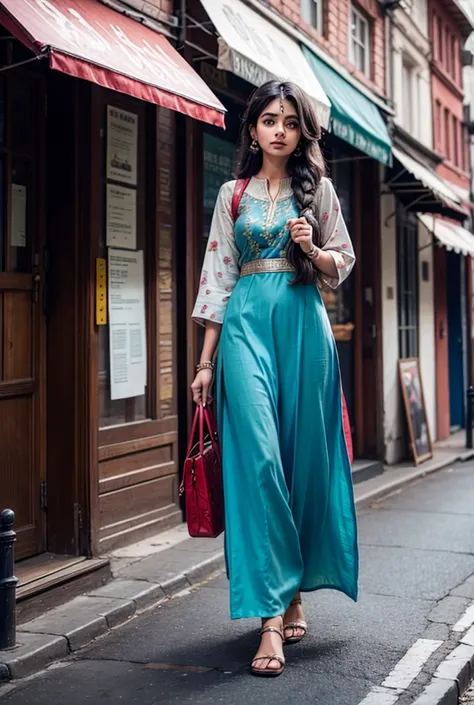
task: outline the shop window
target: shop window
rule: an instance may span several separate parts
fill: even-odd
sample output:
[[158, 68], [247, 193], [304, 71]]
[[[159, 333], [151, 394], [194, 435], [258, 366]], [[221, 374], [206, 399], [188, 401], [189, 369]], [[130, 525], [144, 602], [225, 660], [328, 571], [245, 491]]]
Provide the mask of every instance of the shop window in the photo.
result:
[[316, 29], [319, 34], [323, 35], [323, 0], [301, 0], [301, 13], [302, 19]]
[[419, 352], [418, 337], [418, 253], [418, 229], [416, 216], [411, 213], [407, 213], [399, 203], [397, 215], [397, 274], [398, 296], [399, 346], [399, 358], [418, 357]]
[[[0, 168], [0, 197], [1, 201], [0, 236], [0, 270], [15, 273], [26, 273], [31, 271], [32, 263], [32, 210], [34, 206], [33, 178], [33, 154], [35, 149], [34, 138], [35, 133], [33, 121], [37, 103], [37, 86], [34, 80], [19, 80], [17, 76], [0, 79], [0, 143], [1, 147]], [[3, 207], [4, 198], [9, 205], [8, 209]]]
[[371, 72], [370, 57], [371, 57], [370, 46], [370, 27], [369, 20], [356, 8], [352, 5], [351, 12], [350, 45], [350, 59], [356, 67], [358, 71], [369, 77]]
[[[123, 296], [127, 307], [129, 299], [133, 308], [131, 315], [134, 319], [139, 311], [135, 299], [142, 298], [145, 306], [146, 268], [148, 257], [144, 207], [145, 181], [143, 166], [144, 130], [143, 116], [115, 105], [104, 108], [103, 132], [106, 145], [103, 156], [102, 201], [103, 214], [99, 245], [101, 256], [107, 260], [108, 288], [108, 325], [99, 326], [99, 427], [102, 428], [145, 420], [148, 415], [147, 379], [146, 368], [147, 355], [139, 326], [133, 331], [130, 324], [118, 325], [114, 322], [110, 304], [113, 288], [117, 288], [117, 296]], [[136, 279], [136, 292], [128, 292], [127, 279], [132, 276]], [[136, 266], [134, 260], [138, 251], [143, 253], [143, 269], [140, 261]], [[123, 266], [116, 256], [119, 252], [123, 254]], [[145, 328], [148, 316], [145, 310]], [[143, 376], [139, 383], [138, 374]], [[124, 389], [127, 381], [129, 389]], [[134, 393], [135, 389], [142, 393]]]
[[12, 81], [9, 88], [11, 93], [10, 97], [11, 107], [10, 118], [11, 122], [9, 126], [11, 146], [22, 151], [29, 151], [31, 148], [31, 143], [34, 132], [32, 122], [33, 113], [32, 108], [33, 100], [31, 84], [29, 82], [17, 81]]
[[10, 203], [9, 224], [9, 251], [8, 268], [10, 272], [25, 273], [31, 270], [30, 252], [31, 252], [30, 234], [31, 226], [30, 218], [33, 180], [31, 171], [32, 167], [30, 161], [14, 157], [11, 161], [11, 182], [9, 186]]
[[[137, 103], [117, 102], [104, 105], [102, 128], [104, 139], [102, 179], [102, 214], [98, 254], [107, 261], [109, 306], [107, 325], [99, 325], [99, 429], [167, 418], [175, 413], [174, 357], [174, 328], [173, 229], [174, 207], [172, 202], [173, 180], [174, 118], [171, 111]], [[156, 114], [156, 168], [150, 171], [147, 156], [153, 142], [149, 110]]]

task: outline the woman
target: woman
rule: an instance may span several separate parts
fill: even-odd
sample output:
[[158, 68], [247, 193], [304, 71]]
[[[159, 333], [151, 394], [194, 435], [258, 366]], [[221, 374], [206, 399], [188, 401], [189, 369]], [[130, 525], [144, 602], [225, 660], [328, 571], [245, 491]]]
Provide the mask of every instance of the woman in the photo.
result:
[[218, 195], [193, 318], [206, 327], [201, 359], [192, 388], [194, 402], [205, 405], [213, 370], [213, 357], [219, 343], [216, 383], [218, 422], [223, 459], [226, 524], [225, 543], [232, 618], [262, 617], [261, 644], [250, 668], [255, 675], [276, 676], [284, 671], [283, 643], [295, 643], [303, 638], [307, 630], [299, 592], [328, 588], [340, 590], [356, 601], [358, 569], [357, 534], [350, 465], [343, 435], [340, 377], [336, 347], [325, 307], [315, 282], [320, 280], [335, 288], [348, 276], [356, 260], [332, 183], [324, 175], [324, 164], [318, 141], [321, 132], [312, 106], [304, 92], [293, 83], [270, 81], [254, 91], [245, 110], [238, 177], [251, 179], [241, 198], [235, 223], [231, 209], [236, 181], [223, 184]]

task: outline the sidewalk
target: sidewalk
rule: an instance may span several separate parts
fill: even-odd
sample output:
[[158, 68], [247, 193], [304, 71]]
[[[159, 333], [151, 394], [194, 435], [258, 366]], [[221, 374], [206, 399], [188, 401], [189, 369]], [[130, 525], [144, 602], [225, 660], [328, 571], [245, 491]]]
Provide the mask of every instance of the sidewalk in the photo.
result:
[[[0, 681], [25, 677], [74, 652], [105, 633], [151, 607], [158, 608], [169, 599], [207, 580], [224, 569], [223, 537], [213, 540], [189, 538], [186, 527], [182, 526], [128, 547], [112, 552], [110, 556], [113, 579], [105, 585], [50, 611], [18, 628], [17, 647], [9, 651], [0, 651]], [[468, 451], [463, 447], [464, 432], [436, 445], [433, 459], [418, 467], [408, 463], [386, 468], [384, 473], [355, 486], [356, 504], [359, 508], [399, 489], [419, 478], [474, 456], [474, 451]]]

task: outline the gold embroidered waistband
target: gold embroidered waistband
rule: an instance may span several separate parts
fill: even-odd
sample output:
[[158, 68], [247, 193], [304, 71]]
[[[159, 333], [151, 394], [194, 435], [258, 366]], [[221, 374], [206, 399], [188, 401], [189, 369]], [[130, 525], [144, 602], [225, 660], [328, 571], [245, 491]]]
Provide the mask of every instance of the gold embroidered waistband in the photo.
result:
[[286, 258], [273, 258], [271, 259], [259, 259], [248, 262], [242, 265], [240, 273], [240, 277], [248, 276], [252, 274], [276, 272], [294, 272], [294, 267], [288, 261]]

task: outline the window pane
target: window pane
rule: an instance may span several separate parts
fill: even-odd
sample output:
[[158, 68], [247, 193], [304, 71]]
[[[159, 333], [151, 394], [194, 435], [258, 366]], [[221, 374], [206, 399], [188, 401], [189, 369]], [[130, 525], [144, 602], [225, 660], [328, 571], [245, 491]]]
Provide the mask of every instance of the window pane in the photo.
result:
[[2, 76], [0, 79], [0, 143], [3, 144], [5, 140], [5, 112], [6, 108], [5, 95], [5, 81]]
[[[101, 325], [99, 329], [99, 373], [98, 377], [99, 391], [99, 427], [102, 428], [145, 420], [148, 416], [148, 387], [145, 385], [145, 393], [141, 395], [124, 399], [111, 400], [110, 357], [110, 325]], [[143, 195], [145, 188], [140, 168], [140, 160], [145, 152], [141, 146], [139, 133], [138, 141], [138, 173], [139, 173], [136, 199], [137, 207], [137, 250], [143, 250], [144, 256], [145, 289], [146, 287], [147, 258], [146, 239], [147, 225], [145, 221], [144, 202]], [[104, 214], [99, 243], [101, 256], [108, 259], [108, 252], [106, 244], [105, 216]], [[102, 207], [105, 215], [107, 206], [106, 199], [105, 158], [103, 161], [103, 174]], [[148, 311], [145, 311], [146, 322], [148, 319]], [[104, 124], [104, 132], [107, 136], [106, 124]], [[106, 111], [104, 109], [104, 123]]]
[[11, 146], [26, 152], [30, 151], [32, 146], [32, 137], [33, 133], [32, 124], [32, 88], [31, 84], [25, 81], [18, 81], [14, 80], [10, 82], [11, 100], [11, 111], [10, 115], [11, 123], [10, 128]]
[[5, 231], [5, 226], [4, 189], [4, 156], [0, 154], [0, 271], [4, 271], [5, 239], [4, 233]]
[[361, 17], [360, 19], [359, 17], [359, 39], [361, 43], [365, 46], [367, 41], [366, 32], [366, 24]]
[[9, 272], [29, 272], [31, 268], [31, 249], [30, 238], [31, 214], [30, 216], [32, 198], [31, 185], [31, 168], [30, 163], [13, 158], [12, 163], [10, 191], [9, 246]]
[[173, 368], [173, 318], [174, 314], [173, 301], [173, 207], [172, 196], [174, 149], [174, 135], [173, 131], [174, 119], [172, 112], [163, 108], [158, 108], [159, 159], [159, 181], [160, 187], [158, 208], [159, 226], [159, 370], [160, 377], [159, 386], [159, 416], [169, 416], [173, 411], [174, 391]]
[[320, 22], [320, 16], [319, 12], [321, 7], [321, 0], [301, 0], [301, 15], [304, 21], [321, 31]]
[[357, 66], [359, 70], [363, 73], [366, 73], [366, 54], [365, 49], [360, 44], [358, 47], [358, 59]]

